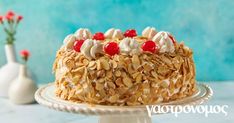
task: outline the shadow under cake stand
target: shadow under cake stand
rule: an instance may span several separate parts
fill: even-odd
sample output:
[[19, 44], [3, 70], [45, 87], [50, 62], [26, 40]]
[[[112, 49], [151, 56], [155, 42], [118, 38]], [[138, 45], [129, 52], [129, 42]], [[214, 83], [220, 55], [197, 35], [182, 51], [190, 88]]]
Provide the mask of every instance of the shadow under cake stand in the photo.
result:
[[[37, 90], [35, 94], [35, 98], [38, 103], [47, 107], [60, 111], [78, 114], [89, 115], [95, 115], [100, 116], [99, 121], [99, 123], [152, 123], [151, 119], [152, 118], [148, 116], [148, 114], [146, 106], [114, 106], [94, 105], [90, 105], [88, 104], [71, 102], [63, 100], [55, 96], [55, 84], [51, 83]], [[156, 104], [154, 105], [182, 105], [180, 106], [189, 105], [198, 105], [202, 104], [206, 102], [212, 97], [213, 93], [212, 89], [207, 85], [203, 84], [197, 84], [198, 91], [197, 89], [197, 91], [193, 96], [187, 97], [177, 101], [173, 101], [168, 103], [164, 103]]]

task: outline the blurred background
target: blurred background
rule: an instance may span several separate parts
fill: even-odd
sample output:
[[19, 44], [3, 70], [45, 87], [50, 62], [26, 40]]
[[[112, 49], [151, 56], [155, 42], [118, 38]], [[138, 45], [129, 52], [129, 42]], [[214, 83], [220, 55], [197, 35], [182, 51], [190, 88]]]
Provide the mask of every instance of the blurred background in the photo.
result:
[[[76, 31], [78, 28], [85, 27], [89, 28], [93, 33], [99, 31], [105, 32], [108, 29], [112, 27], [119, 28], [124, 31], [129, 28], [133, 28], [137, 29], [139, 35], [146, 26], [154, 26], [158, 30], [165, 30], [171, 32], [175, 36], [178, 41], [185, 41], [185, 44], [192, 48], [194, 52], [194, 57], [196, 65], [197, 75], [197, 80], [210, 82], [215, 81], [234, 80], [234, 9], [234, 0], [195, 0], [191, 1], [179, 0], [172, 0], [170, 1], [160, 0], [78, 0], [8, 0], [0, 0], [0, 15], [4, 14], [9, 10], [13, 10], [18, 13], [22, 14], [24, 18], [18, 29], [15, 45], [17, 52], [22, 49], [30, 49], [32, 56], [29, 61], [29, 67], [37, 77], [37, 83], [45, 83], [52, 82], [54, 79], [52, 72], [52, 67], [56, 52], [61, 45], [65, 36]], [[0, 31], [0, 66], [6, 63], [5, 59], [4, 46], [5, 38], [2, 29]]]

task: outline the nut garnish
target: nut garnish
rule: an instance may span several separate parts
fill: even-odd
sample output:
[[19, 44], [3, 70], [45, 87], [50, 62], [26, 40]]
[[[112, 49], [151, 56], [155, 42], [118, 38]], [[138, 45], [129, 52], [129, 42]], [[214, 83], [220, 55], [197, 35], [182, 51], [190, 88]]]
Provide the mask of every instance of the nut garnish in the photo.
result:
[[124, 79], [123, 77], [123, 82], [127, 87], [131, 87], [133, 84], [131, 79], [127, 77], [125, 77]]
[[135, 70], [140, 66], [140, 61], [138, 56], [137, 55], [133, 55], [132, 59], [133, 67]]
[[106, 70], [109, 70], [110, 68], [110, 66], [107, 60], [105, 59], [100, 59], [101, 67]]
[[[118, 54], [112, 57], [100, 55], [98, 55], [96, 60], [87, 59], [85, 56], [80, 53], [62, 48], [57, 52], [56, 59], [53, 66], [53, 69], [56, 75], [55, 86], [56, 84], [56, 95], [61, 98], [67, 100], [81, 103], [84, 102], [94, 104], [117, 105], [144, 105], [172, 101], [192, 95], [196, 91], [195, 68], [192, 56], [192, 51], [184, 46], [184, 44], [175, 44], [176, 52], [170, 54], [166, 53], [154, 54], [146, 53], [137, 55], [129, 56], [126, 54]], [[143, 40], [138, 42], [143, 43], [146, 39]], [[137, 42], [138, 38], [136, 38]]]

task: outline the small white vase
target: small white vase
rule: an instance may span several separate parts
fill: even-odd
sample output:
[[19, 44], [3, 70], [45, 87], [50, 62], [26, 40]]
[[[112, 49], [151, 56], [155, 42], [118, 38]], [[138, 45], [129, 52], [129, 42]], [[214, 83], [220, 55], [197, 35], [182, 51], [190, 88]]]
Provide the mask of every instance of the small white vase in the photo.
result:
[[31, 78], [27, 76], [27, 70], [25, 65], [20, 65], [19, 74], [17, 78], [11, 83], [8, 94], [9, 94], [9, 98], [13, 103], [18, 104], [26, 104], [33, 103], [35, 101], [34, 97], [34, 93], [35, 93], [37, 89], [37, 85], [36, 84]]
[[19, 69], [20, 64], [16, 62], [16, 58], [14, 45], [7, 45], [9, 44], [5, 45], [5, 52], [7, 60], [7, 64], [6, 64], [0, 68], [0, 97], [7, 97], [8, 95], [8, 91], [10, 84], [12, 81], [13, 80], [17, 77]]

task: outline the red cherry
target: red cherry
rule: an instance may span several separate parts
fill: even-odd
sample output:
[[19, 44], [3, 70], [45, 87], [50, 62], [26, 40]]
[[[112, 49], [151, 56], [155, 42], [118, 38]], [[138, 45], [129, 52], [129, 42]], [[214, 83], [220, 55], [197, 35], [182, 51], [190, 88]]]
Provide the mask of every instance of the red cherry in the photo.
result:
[[93, 39], [98, 40], [104, 40], [105, 38], [104, 34], [102, 32], [98, 32], [93, 35]]
[[84, 42], [84, 40], [76, 40], [74, 43], [73, 48], [76, 52], [80, 52], [80, 49], [82, 45]]
[[111, 56], [112, 56], [119, 53], [119, 47], [117, 43], [115, 42], [108, 42], [104, 47], [104, 51]]
[[124, 34], [125, 37], [132, 37], [130, 38], [137, 36], [137, 34], [136, 30], [132, 29], [128, 29], [130, 30], [126, 30], [126, 32]]
[[169, 33], [169, 37], [172, 41], [174, 45], [176, 42], [174, 37], [170, 34]]
[[141, 47], [143, 51], [148, 51], [153, 53], [157, 52], [155, 51], [159, 49], [158, 48], [155, 42], [154, 42], [150, 40], [147, 41], [142, 44], [142, 47]]

